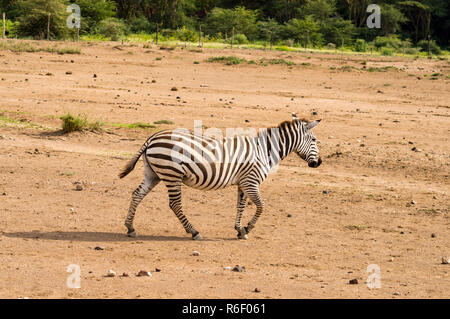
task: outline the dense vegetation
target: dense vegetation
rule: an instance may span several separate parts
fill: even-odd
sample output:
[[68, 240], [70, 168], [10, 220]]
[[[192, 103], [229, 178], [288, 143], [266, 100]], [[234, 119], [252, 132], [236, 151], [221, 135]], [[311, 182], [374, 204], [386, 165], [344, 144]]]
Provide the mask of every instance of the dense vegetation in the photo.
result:
[[66, 27], [66, 20], [69, 14], [66, 9], [71, 2], [80, 5], [82, 15], [80, 34], [84, 37], [117, 40], [131, 34], [148, 35], [147, 39], [154, 39], [156, 31], [160, 40], [173, 39], [192, 42], [198, 41], [200, 26], [203, 41], [230, 43], [232, 36], [235, 44], [256, 43], [283, 46], [299, 46], [336, 48], [343, 45], [356, 51], [365, 51], [372, 47], [387, 55], [397, 52], [415, 54], [421, 51], [428, 51], [429, 45], [433, 54], [441, 54], [441, 48], [448, 48], [450, 28], [450, 0], [438, 0], [409, 1], [401, 0], [381, 0], [376, 2], [381, 8], [381, 29], [369, 29], [366, 25], [366, 19], [370, 14], [366, 10], [371, 1], [365, 0], [251, 0], [247, 1], [229, 0], [0, 0], [0, 12], [6, 12], [7, 17], [6, 30], [8, 37], [22, 37], [43, 38], [47, 36], [48, 15], [51, 14], [50, 25], [50, 38], [74, 38], [75, 31]]

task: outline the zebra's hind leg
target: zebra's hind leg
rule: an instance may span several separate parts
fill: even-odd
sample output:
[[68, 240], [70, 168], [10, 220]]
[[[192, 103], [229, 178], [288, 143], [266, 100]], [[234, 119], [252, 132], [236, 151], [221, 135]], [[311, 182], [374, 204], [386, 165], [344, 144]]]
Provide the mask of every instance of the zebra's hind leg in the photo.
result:
[[188, 220], [186, 216], [183, 214], [181, 198], [181, 181], [179, 182], [166, 182], [167, 187], [169, 196], [169, 205], [181, 223], [184, 228], [186, 232], [191, 234], [193, 240], [201, 240], [202, 238], [201, 234], [198, 232]]
[[133, 226], [133, 222], [136, 210], [137, 207], [142, 200], [160, 181], [159, 177], [156, 174], [150, 167], [146, 167], [145, 172], [145, 177], [141, 184], [140, 184], [132, 194], [132, 198], [127, 216], [125, 221], [125, 225], [128, 229], [127, 236], [135, 238], [137, 234]]
[[248, 234], [254, 227], [258, 219], [262, 213], [264, 207], [264, 203], [260, 195], [259, 189], [259, 185], [247, 185], [244, 187], [244, 191], [256, 206], [256, 211], [254, 215], [246, 227], [242, 228], [244, 229], [246, 234]]
[[237, 212], [235, 225], [235, 229], [236, 229], [238, 233], [237, 235], [238, 239], [247, 239], [248, 237], [245, 228], [241, 227], [241, 223], [242, 215], [246, 205], [247, 195], [242, 191], [240, 187], [238, 187], [237, 206]]

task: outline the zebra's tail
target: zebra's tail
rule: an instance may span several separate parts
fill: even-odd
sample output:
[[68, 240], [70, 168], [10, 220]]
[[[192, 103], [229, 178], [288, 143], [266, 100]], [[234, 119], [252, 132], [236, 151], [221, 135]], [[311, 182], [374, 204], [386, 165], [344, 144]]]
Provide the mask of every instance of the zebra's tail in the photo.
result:
[[137, 162], [142, 155], [146, 150], [148, 147], [149, 141], [150, 139], [143, 144], [143, 145], [139, 151], [125, 166], [119, 174], [119, 178], [123, 178], [129, 174], [134, 168]]

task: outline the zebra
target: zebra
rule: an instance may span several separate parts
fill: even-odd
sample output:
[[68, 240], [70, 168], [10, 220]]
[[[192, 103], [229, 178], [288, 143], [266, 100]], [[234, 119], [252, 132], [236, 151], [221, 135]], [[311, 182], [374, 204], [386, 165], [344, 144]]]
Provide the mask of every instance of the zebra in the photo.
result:
[[[169, 199], [169, 205], [181, 223], [187, 233], [192, 235], [192, 239], [199, 240], [203, 237], [187, 219], [183, 212], [181, 200], [181, 190], [182, 184], [198, 189], [209, 190], [216, 190], [237, 184], [237, 213], [235, 223], [238, 239], [247, 239], [249, 233], [254, 227], [264, 208], [264, 203], [259, 190], [260, 184], [265, 180], [272, 168], [292, 152], [296, 153], [307, 162], [309, 167], [315, 168], [321, 165], [322, 161], [318, 154], [318, 149], [315, 136], [312, 130], [321, 120], [311, 122], [300, 120], [293, 112], [291, 121], [284, 121], [277, 126], [261, 130], [254, 136], [235, 136], [221, 139], [196, 135], [190, 131], [172, 130], [164, 130], [151, 135], [137, 153], [126, 165], [120, 173], [118, 177], [123, 178], [133, 170], [138, 160], [142, 155], [144, 164], [144, 178], [141, 184], [134, 190], [125, 223], [128, 230], [127, 235], [134, 238], [137, 234], [133, 226], [133, 222], [137, 206], [142, 200], [161, 180], [167, 188]], [[245, 228], [241, 224], [242, 215], [248, 198], [256, 205], [256, 212]]]

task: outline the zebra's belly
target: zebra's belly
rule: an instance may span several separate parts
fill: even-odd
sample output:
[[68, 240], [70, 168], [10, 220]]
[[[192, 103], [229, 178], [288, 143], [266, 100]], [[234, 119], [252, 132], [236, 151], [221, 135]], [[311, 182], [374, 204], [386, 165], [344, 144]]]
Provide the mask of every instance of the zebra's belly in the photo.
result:
[[231, 171], [227, 172], [227, 167], [220, 164], [213, 164], [206, 168], [206, 174], [194, 174], [188, 170], [184, 176], [182, 181], [184, 184], [193, 188], [205, 190], [215, 190], [227, 187], [233, 185], [237, 185], [239, 181], [239, 176], [238, 172]]

